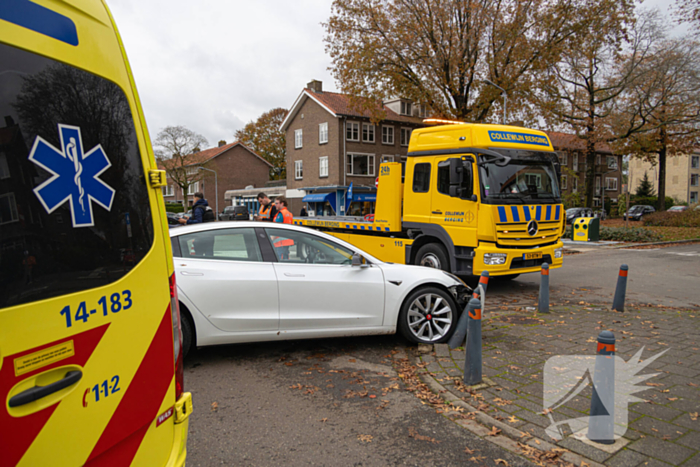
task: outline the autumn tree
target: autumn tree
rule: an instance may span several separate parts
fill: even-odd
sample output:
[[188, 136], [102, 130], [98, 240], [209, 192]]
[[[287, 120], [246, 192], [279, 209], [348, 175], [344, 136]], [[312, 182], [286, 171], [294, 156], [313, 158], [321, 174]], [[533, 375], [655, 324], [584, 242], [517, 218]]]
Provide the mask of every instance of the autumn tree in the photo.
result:
[[276, 108], [262, 114], [255, 122], [251, 121], [242, 129], [236, 130], [235, 135], [236, 139], [247, 146], [273, 165], [271, 175], [273, 179], [286, 179], [286, 164], [285, 160], [286, 150], [286, 141], [285, 132], [279, 129], [289, 110], [281, 108]]
[[596, 148], [601, 142], [610, 142], [627, 137], [640, 128], [636, 126], [621, 128], [619, 134], [611, 134], [607, 121], [613, 117], [618, 102], [633, 83], [640, 79], [645, 70], [641, 66], [648, 58], [657, 33], [656, 23], [653, 16], [645, 15], [635, 18], [633, 1], [622, 1], [609, 5], [607, 14], [594, 17], [587, 27], [578, 31], [576, 35], [569, 38], [559, 60], [537, 77], [537, 88], [532, 97], [551, 127], [567, 127], [586, 142], [585, 207], [593, 207]]
[[675, 0], [675, 13], [680, 23], [688, 23], [695, 29], [696, 33], [700, 33], [700, 0]]
[[[331, 72], [344, 93], [354, 96], [370, 97], [370, 100], [355, 99], [355, 106], [366, 106], [366, 110], [375, 110], [372, 103], [390, 97], [401, 96], [428, 106], [435, 116], [483, 123], [501, 104], [501, 91], [483, 82], [488, 79], [507, 91], [510, 106], [521, 119], [527, 119], [530, 111], [523, 93], [533, 82], [532, 77], [557, 60], [562, 48], [578, 30], [591, 22], [593, 18], [607, 16], [608, 11], [615, 11], [617, 2], [612, 0], [598, 0], [582, 11], [575, 0], [409, 0], [334, 0], [329, 20], [324, 24], [326, 48], [332, 59]], [[626, 6], [632, 0], [622, 0]]]
[[662, 40], [656, 47], [653, 54], [642, 65], [645, 71], [641, 79], [637, 80], [627, 92], [621, 108], [618, 125], [638, 128], [619, 145], [628, 153], [638, 158], [643, 158], [658, 166], [658, 210], [665, 210], [667, 157], [690, 152], [697, 143], [697, 139], [700, 134], [700, 53], [698, 43], [686, 38]]
[[183, 190], [183, 194], [187, 194], [190, 185], [202, 179], [201, 172], [189, 167], [193, 162], [188, 156], [201, 150], [209, 144], [205, 137], [182, 126], [168, 126], [161, 130], [153, 142], [155, 155], [157, 160], [167, 173], [171, 180]]

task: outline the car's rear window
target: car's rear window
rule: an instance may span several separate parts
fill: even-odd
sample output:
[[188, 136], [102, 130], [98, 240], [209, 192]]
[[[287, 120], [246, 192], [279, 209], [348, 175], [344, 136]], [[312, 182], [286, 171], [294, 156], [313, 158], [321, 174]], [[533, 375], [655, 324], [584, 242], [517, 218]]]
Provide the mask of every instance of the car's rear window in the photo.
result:
[[0, 308], [21, 304], [84, 290], [114, 282], [134, 268], [149, 250], [153, 242], [153, 228], [147, 188], [132, 116], [126, 96], [116, 84], [93, 74], [41, 56], [0, 43]]

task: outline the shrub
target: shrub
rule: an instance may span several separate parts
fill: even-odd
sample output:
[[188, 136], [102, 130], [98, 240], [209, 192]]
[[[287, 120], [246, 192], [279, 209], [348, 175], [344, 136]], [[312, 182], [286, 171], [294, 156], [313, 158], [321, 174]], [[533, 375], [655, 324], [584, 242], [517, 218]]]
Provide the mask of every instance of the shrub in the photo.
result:
[[[634, 205], [648, 205], [658, 208], [658, 196], [642, 197], [634, 195], [630, 197], [630, 208]], [[665, 200], [665, 204], [666, 210], [672, 206], [676, 204], [672, 197], [666, 195]]]
[[182, 204], [176, 203], [167, 203], [165, 204], [166, 212], [168, 212], [179, 213], [184, 212], [184, 207]]
[[681, 227], [700, 227], [700, 212], [690, 209], [683, 212], [677, 213], [661, 212], [657, 212], [643, 217], [642, 220], [645, 226]]
[[600, 239], [610, 241], [637, 242], [654, 242], [662, 240], [662, 236], [658, 233], [642, 228], [620, 228], [600, 227]]

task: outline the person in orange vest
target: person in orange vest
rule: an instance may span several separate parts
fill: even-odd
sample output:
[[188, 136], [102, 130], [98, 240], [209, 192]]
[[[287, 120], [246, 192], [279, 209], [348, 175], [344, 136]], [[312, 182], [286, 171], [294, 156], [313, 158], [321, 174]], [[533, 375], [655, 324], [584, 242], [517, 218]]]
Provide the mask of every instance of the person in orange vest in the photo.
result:
[[[288, 209], [288, 202], [285, 196], [280, 196], [275, 199], [275, 207], [277, 211], [276, 215], [274, 218], [273, 222], [278, 223], [293, 224], [293, 215]], [[294, 241], [291, 239], [281, 239], [273, 242], [280, 260], [289, 260], [289, 254], [290, 246], [294, 245]]]
[[277, 212], [276, 204], [277, 203], [273, 204], [270, 199], [265, 193], [262, 192], [257, 195], [257, 199], [260, 205], [258, 213], [254, 216], [254, 220], [259, 221], [274, 222]]

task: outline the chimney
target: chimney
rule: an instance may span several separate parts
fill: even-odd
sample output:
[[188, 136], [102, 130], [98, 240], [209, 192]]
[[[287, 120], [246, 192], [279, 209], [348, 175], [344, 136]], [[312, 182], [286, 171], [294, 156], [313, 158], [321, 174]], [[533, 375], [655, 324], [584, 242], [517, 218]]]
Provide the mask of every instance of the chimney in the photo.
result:
[[13, 118], [11, 117], [13, 116], [4, 116], [6, 127], [9, 127], [14, 126], [15, 123]]
[[313, 92], [318, 93], [322, 93], [322, 81], [316, 80], [312, 80], [311, 82], [307, 83], [307, 88], [311, 89]]
[[218, 143], [218, 147], [221, 147], [227, 144], [225, 140], [220, 140]]

